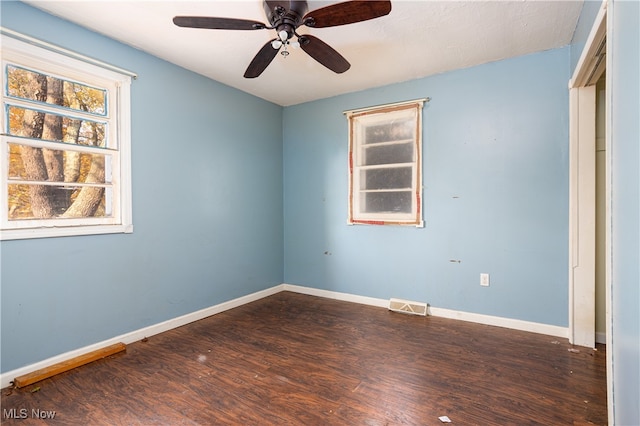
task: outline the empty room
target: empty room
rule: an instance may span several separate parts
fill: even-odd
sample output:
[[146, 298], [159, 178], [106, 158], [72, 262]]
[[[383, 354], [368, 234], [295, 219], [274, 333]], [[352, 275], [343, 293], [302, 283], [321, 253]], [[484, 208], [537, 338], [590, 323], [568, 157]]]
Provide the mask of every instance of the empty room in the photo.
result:
[[2, 73], [0, 247], [0, 375], [2, 424], [302, 424], [307, 425], [568, 424], [640, 425], [640, 3], [635, 1], [109, 1], [0, 1]]

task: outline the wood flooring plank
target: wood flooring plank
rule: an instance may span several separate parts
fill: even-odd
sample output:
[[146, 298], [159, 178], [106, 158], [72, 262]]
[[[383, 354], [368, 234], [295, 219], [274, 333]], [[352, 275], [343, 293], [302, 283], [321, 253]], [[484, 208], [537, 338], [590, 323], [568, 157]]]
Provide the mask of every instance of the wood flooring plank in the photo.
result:
[[[114, 355], [34, 384], [41, 388], [32, 394], [32, 386], [2, 390], [3, 424], [43, 424], [31, 415], [33, 409], [56, 411], [54, 419], [46, 419], [46, 424], [139, 425], [161, 424], [182, 425], [440, 425], [439, 416], [448, 415], [454, 424], [475, 425], [500, 424], [539, 425], [607, 424], [605, 347], [599, 345], [597, 351], [582, 347], [578, 353], [567, 351], [571, 347], [565, 339], [440, 318], [409, 316], [374, 307], [287, 292], [283, 292], [127, 346], [126, 353]], [[22, 409], [29, 413], [26, 419], [10, 418]]]

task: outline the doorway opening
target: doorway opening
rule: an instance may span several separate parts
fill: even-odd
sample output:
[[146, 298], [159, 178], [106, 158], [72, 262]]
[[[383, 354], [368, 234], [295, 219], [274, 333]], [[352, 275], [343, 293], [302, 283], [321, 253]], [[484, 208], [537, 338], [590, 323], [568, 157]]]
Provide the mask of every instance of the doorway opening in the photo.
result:
[[[576, 345], [594, 347], [596, 343], [604, 343], [611, 349], [612, 310], [611, 295], [612, 282], [611, 253], [612, 224], [611, 213], [611, 92], [611, 73], [605, 73], [610, 60], [607, 56], [607, 20], [612, 18], [607, 13], [607, 6], [612, 7], [613, 3], [603, 0], [602, 4], [569, 84], [570, 93], [569, 208], [569, 342]], [[613, 424], [613, 362], [611, 352], [607, 350], [607, 398], [609, 422]]]
[[609, 190], [607, 146], [607, 105], [605, 76], [606, 66], [606, 3], [603, 3], [569, 85], [570, 90], [569, 209], [569, 339], [572, 344], [594, 348], [598, 331], [598, 341], [606, 337], [607, 302], [609, 237], [610, 221], [607, 207], [609, 203]]

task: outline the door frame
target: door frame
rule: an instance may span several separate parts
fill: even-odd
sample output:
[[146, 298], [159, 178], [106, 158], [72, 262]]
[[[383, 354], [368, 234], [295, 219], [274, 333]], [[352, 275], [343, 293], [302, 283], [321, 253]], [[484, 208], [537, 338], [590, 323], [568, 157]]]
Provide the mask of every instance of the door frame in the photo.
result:
[[[569, 138], [569, 339], [572, 344], [589, 347], [595, 347], [595, 206], [596, 165], [595, 161], [596, 83], [606, 69], [607, 3], [603, 2], [569, 84], [570, 123]], [[606, 197], [607, 208], [609, 206], [609, 173], [607, 170]], [[607, 209], [607, 215], [605, 227], [609, 231], [610, 220]], [[605, 103], [608, 117], [609, 101]], [[605, 237], [607, 245], [610, 239], [610, 234]], [[608, 133], [604, 144], [609, 145]], [[610, 127], [607, 122], [607, 132]]]
[[569, 202], [569, 342], [575, 345], [595, 348], [595, 271], [596, 169], [596, 132], [595, 128], [596, 116], [596, 94], [595, 85], [569, 88], [570, 101]]
[[[570, 343], [595, 348], [595, 161], [596, 83], [606, 69], [611, 69], [611, 55], [606, 52], [612, 36], [610, 21], [613, 14], [613, 1], [603, 0], [602, 4], [569, 84], [570, 123], [569, 148], [569, 322], [568, 336]], [[612, 274], [611, 261], [612, 257], [611, 180], [611, 72], [606, 73], [605, 117], [605, 147], [606, 151], [605, 168], [605, 262], [607, 373], [607, 394], [609, 423], [613, 425], [613, 362], [611, 354], [612, 342]]]

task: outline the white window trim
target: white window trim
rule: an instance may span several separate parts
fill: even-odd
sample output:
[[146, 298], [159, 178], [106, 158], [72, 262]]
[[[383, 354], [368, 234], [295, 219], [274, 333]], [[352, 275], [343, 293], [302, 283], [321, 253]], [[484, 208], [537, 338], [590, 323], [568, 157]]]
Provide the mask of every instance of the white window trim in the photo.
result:
[[[9, 221], [7, 215], [7, 178], [8, 153], [7, 144], [13, 141], [23, 144], [38, 145], [39, 141], [26, 138], [16, 138], [5, 134], [6, 122], [4, 87], [2, 93], [2, 107], [0, 122], [2, 132], [0, 146], [0, 174], [2, 181], [0, 213], [2, 230], [0, 234], [0, 240], [4, 240], [121, 233], [133, 233], [131, 181], [131, 108], [130, 87], [133, 74], [126, 72], [119, 72], [113, 67], [100, 66], [98, 61], [84, 61], [80, 54], [73, 58], [62, 47], [58, 53], [46, 42], [25, 42], [9, 36], [4, 31], [1, 36], [2, 52], [2, 81], [5, 85], [4, 67], [6, 62], [28, 68], [44, 70], [49, 75], [59, 76], [64, 79], [85, 82], [108, 90], [110, 106], [118, 115], [113, 118], [115, 125], [110, 130], [107, 146], [117, 147], [119, 159], [113, 169], [118, 171], [111, 176], [114, 187], [118, 192], [113, 206], [114, 218], [110, 223], [91, 224], [91, 219], [37, 219], [26, 221]], [[73, 145], [64, 149], [80, 149]], [[28, 222], [30, 227], [18, 227], [26, 224], [22, 222]], [[20, 103], [11, 99], [12, 104]], [[102, 151], [108, 155], [111, 151]], [[32, 226], [37, 221], [38, 226]]]
[[[353, 110], [345, 111], [349, 124], [349, 187], [348, 224], [353, 225], [357, 224], [374, 225], [406, 225], [420, 227], [424, 226], [422, 214], [423, 209], [422, 192], [422, 111], [424, 103], [429, 101], [429, 97], [416, 100]], [[409, 110], [415, 110], [416, 116], [416, 128], [414, 148], [415, 161], [406, 165], [413, 168], [412, 179], [412, 188], [406, 188], [412, 191], [412, 211], [408, 213], [369, 213], [359, 212], [359, 201], [356, 195], [357, 190], [360, 186], [360, 170], [376, 168], [397, 167], [402, 166], [402, 164], [367, 166], [357, 166], [357, 155], [353, 152], [360, 147], [355, 140], [361, 137], [361, 126], [357, 119], [367, 120], [369, 116], [384, 114], [385, 116], [380, 116], [382, 122], [390, 117], [384, 118], [397, 112], [403, 112]]]

